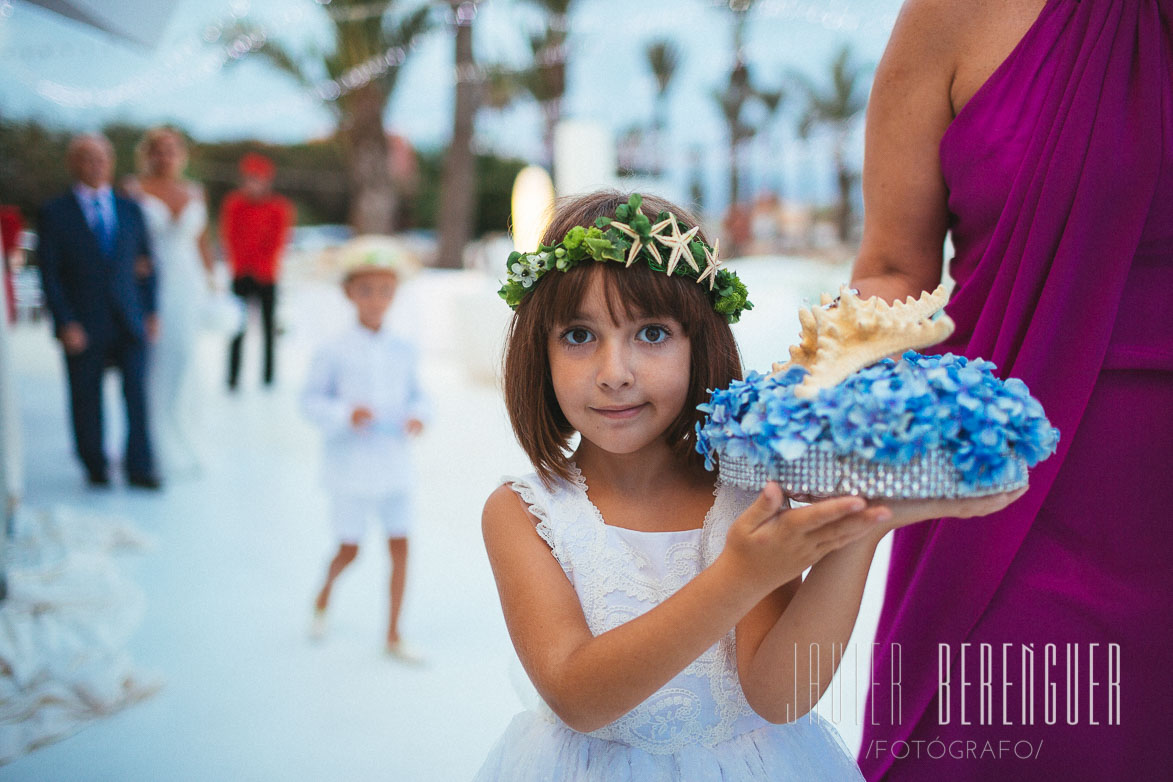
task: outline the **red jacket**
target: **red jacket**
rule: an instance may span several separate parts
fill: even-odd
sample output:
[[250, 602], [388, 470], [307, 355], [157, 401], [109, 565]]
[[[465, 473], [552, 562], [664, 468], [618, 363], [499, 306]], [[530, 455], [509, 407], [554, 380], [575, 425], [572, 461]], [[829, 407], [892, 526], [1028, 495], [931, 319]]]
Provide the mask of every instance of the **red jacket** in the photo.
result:
[[220, 214], [220, 230], [221, 238], [234, 278], [248, 277], [265, 284], [274, 284], [279, 276], [281, 255], [287, 241], [294, 216], [293, 204], [281, 196], [272, 194], [262, 200], [251, 200], [239, 191], [232, 191], [224, 199]]
[[12, 277], [12, 271], [9, 267], [9, 256], [16, 249], [20, 232], [23, 228], [23, 222], [20, 210], [12, 206], [0, 206], [0, 249], [2, 256], [4, 280], [3, 281], [6, 311], [9, 322], [15, 322], [15, 295]]

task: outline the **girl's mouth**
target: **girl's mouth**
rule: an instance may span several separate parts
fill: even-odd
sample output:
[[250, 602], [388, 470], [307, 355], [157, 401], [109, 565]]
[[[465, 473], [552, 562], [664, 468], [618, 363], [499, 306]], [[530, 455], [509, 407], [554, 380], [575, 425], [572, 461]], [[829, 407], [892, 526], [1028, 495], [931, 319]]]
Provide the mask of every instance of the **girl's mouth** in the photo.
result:
[[591, 408], [592, 410], [606, 418], [614, 420], [621, 420], [631, 418], [637, 415], [646, 407], [646, 403], [632, 406], [600, 407]]

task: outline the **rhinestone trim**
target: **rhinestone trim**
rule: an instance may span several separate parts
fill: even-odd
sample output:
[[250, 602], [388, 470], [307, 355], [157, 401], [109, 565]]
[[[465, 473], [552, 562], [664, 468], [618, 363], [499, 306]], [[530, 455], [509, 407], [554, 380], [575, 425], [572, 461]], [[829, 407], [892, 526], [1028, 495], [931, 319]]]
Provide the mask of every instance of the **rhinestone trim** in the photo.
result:
[[849, 495], [893, 499], [924, 499], [976, 497], [1016, 490], [1028, 484], [1028, 468], [1024, 459], [1016, 454], [1011, 457], [1008, 479], [989, 486], [964, 488], [947, 452], [934, 450], [905, 464], [895, 465], [870, 461], [858, 456], [839, 456], [828, 450], [811, 448], [799, 459], [792, 461], [779, 460], [770, 465], [753, 464], [747, 460], [718, 456], [721, 478], [742, 488], [760, 490], [767, 481], [777, 481], [789, 495], [824, 497]]

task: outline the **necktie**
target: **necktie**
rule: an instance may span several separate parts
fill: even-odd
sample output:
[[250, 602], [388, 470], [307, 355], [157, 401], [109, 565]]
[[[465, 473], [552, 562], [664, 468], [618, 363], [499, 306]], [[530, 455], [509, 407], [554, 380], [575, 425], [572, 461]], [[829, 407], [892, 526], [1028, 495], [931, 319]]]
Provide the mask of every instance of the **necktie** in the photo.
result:
[[114, 234], [110, 223], [105, 216], [102, 202], [99, 197], [94, 197], [93, 202], [94, 223], [93, 228], [101, 251], [104, 256], [112, 255]]

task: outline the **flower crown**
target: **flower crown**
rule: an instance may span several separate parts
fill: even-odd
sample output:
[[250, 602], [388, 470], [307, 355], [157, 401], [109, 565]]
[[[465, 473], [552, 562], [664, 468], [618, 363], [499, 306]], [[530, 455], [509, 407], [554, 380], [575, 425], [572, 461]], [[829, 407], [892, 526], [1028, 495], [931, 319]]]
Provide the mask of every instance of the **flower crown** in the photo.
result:
[[714, 310], [731, 323], [737, 322], [742, 312], [754, 306], [747, 300], [747, 289], [734, 272], [721, 267], [718, 241], [711, 247], [695, 237], [699, 229], [695, 226], [683, 232], [673, 212], [661, 211], [654, 224], [641, 210], [642, 196], [632, 193], [627, 203], [617, 206], [615, 218], [599, 217], [592, 228], [577, 226], [570, 229], [561, 241], [551, 246], [540, 245], [535, 253], [512, 252], [507, 259], [507, 279], [498, 293], [514, 310], [542, 276], [552, 270], [565, 272], [587, 260], [622, 262], [627, 268], [641, 258], [651, 270], [694, 279], [700, 284], [708, 282], [710, 299]]

